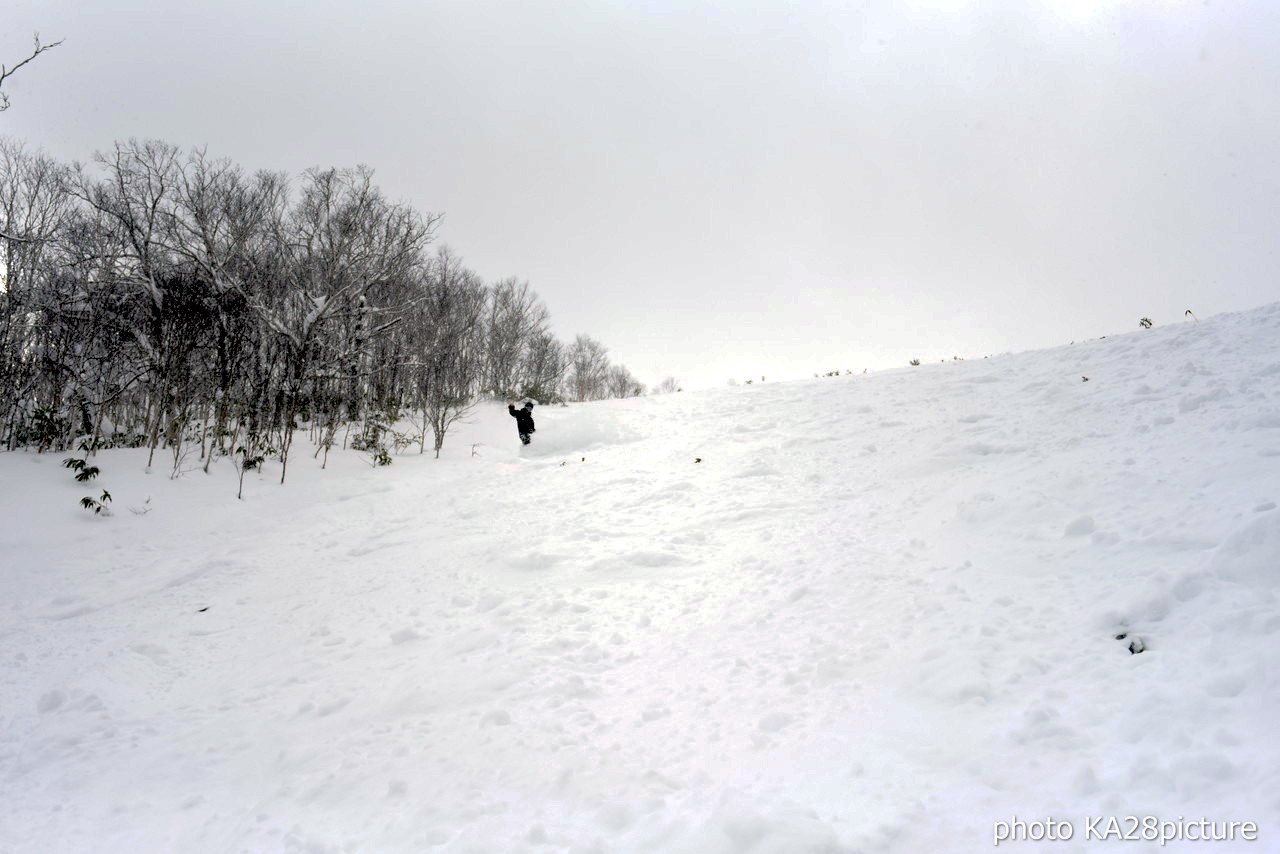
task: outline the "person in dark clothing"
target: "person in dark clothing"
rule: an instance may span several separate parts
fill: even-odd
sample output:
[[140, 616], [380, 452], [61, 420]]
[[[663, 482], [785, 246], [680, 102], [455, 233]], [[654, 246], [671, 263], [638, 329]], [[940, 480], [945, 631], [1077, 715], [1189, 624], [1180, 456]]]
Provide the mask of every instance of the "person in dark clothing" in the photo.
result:
[[517, 410], [513, 403], [508, 406], [509, 414], [516, 419], [518, 432], [522, 444], [529, 445], [531, 441], [531, 434], [535, 431], [535, 427], [532, 412], [534, 404], [532, 401], [526, 401], [521, 409]]

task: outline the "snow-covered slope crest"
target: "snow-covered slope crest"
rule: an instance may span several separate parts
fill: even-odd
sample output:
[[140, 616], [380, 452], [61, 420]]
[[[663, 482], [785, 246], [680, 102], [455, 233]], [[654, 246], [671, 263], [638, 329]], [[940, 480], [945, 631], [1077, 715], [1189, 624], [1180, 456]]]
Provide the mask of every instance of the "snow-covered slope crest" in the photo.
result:
[[27, 852], [968, 852], [990, 848], [997, 821], [1070, 821], [1074, 840], [1000, 845], [1018, 850], [1089, 851], [1085, 822], [1100, 816], [1256, 822], [1258, 842], [1125, 844], [1125, 850], [1280, 851], [1280, 748], [1274, 735], [1280, 672], [1280, 305], [1033, 353], [847, 377], [539, 410], [535, 444], [522, 452], [502, 407], [482, 408], [438, 461], [406, 455], [377, 470], [353, 454], [334, 454], [325, 473], [299, 452], [283, 489], [265, 472], [237, 503], [229, 464], [171, 480], [128, 450], [100, 455], [101, 482], [114, 493], [114, 517], [94, 518], [75, 503], [86, 490], [47, 456], [0, 454], [0, 851]]

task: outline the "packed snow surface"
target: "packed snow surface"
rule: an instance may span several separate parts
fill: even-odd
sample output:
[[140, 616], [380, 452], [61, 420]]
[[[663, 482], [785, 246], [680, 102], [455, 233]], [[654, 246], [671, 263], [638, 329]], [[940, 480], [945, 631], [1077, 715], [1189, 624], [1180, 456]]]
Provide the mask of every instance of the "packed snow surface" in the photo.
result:
[[[1022, 851], [1093, 851], [1104, 843], [1083, 839], [1089, 816], [1257, 822], [1256, 843], [1123, 843], [1123, 850], [1280, 851], [1280, 305], [1042, 351], [856, 375], [537, 410], [534, 444], [523, 450], [503, 405], [485, 405], [450, 438], [441, 461], [407, 452], [380, 469], [353, 451], [332, 454], [324, 472], [300, 439], [285, 487], [269, 465], [238, 500], [230, 461], [170, 480], [171, 458], [144, 474], [145, 451], [103, 451], [98, 481], [78, 485], [55, 454], [0, 453], [0, 850], [16, 852], [968, 852], [991, 849], [995, 821], [1073, 821], [1074, 840], [1001, 845]], [[105, 486], [115, 515], [95, 518], [76, 503]]]

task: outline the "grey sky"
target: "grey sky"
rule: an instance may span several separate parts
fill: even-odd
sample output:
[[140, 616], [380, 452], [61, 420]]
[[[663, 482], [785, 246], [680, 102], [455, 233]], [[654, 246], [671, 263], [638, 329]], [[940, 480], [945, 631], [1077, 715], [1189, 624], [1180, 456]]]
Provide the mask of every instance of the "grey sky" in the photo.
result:
[[66, 159], [83, 159], [120, 137], [158, 137], [263, 169], [369, 163], [390, 195], [447, 215], [439, 235], [487, 279], [518, 274], [542, 295], [563, 338], [589, 331], [647, 383], [671, 373], [697, 384], [761, 374], [782, 377], [1045, 346], [1136, 328], [1140, 315], [1174, 323], [1188, 306], [1202, 316], [1276, 300], [1280, 197], [1280, 4], [1273, 2], [1038, 2], [506, 2], [230, 2], [198, 6], [150, 1], [7, 0], [0, 26], [0, 55], [10, 62], [28, 48], [32, 30], [67, 42], [5, 83], [14, 106], [0, 117], [0, 129]]

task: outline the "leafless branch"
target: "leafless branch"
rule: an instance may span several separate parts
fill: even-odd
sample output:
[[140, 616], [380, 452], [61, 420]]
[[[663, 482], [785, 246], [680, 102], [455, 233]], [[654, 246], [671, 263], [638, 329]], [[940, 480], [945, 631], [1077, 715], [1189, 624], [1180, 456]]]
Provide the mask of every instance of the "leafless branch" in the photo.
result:
[[33, 238], [16, 235], [8, 232], [2, 228], [0, 228], [0, 239], [21, 243], [29, 242], [33, 242]]
[[[62, 44], [64, 40], [60, 40], [47, 44], [42, 44], [38, 32], [34, 36], [34, 50], [30, 55], [10, 68], [0, 63], [0, 87], [3, 87], [4, 82], [19, 69], [33, 60], [41, 54]], [[8, 109], [10, 105], [9, 97], [4, 92], [0, 90], [0, 112]]]

